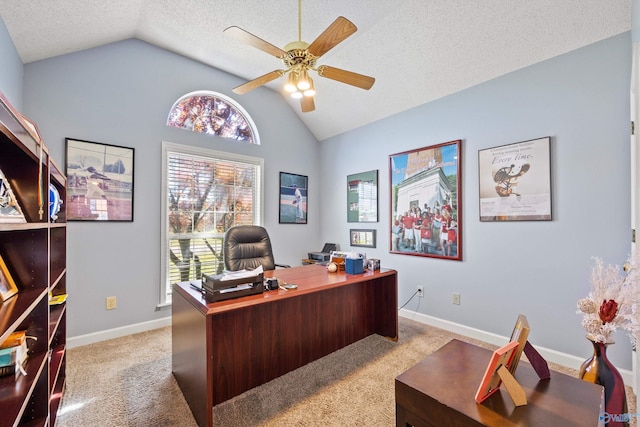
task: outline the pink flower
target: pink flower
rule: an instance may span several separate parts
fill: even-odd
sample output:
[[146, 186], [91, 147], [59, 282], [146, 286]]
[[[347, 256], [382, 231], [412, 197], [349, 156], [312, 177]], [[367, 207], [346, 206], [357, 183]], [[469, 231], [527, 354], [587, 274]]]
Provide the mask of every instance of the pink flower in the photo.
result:
[[617, 314], [618, 310], [618, 306], [617, 302], [612, 299], [608, 299], [610, 300], [605, 300], [604, 299], [599, 311], [599, 316], [603, 323], [612, 322], [615, 318]]

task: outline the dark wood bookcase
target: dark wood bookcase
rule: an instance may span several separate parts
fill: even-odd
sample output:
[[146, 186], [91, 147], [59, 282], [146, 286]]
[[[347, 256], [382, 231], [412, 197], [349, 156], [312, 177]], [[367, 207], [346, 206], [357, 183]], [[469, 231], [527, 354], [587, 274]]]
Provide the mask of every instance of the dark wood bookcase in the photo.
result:
[[28, 335], [38, 340], [28, 339], [29, 355], [26, 365], [27, 375], [12, 375], [0, 377], [0, 427], [11, 426], [54, 426], [57, 412], [65, 384], [66, 359], [65, 355], [66, 339], [66, 304], [49, 305], [50, 297], [66, 293], [66, 212], [63, 204], [56, 220], [51, 220], [49, 213], [49, 184], [53, 185], [58, 190], [61, 200], [65, 202], [66, 178], [63, 172], [52, 160], [36, 129], [7, 102], [0, 96], [0, 168], [9, 182], [26, 219], [27, 223], [0, 223], [0, 254], [18, 288], [18, 293], [0, 304], [0, 342], [4, 341], [13, 331], [26, 330]]

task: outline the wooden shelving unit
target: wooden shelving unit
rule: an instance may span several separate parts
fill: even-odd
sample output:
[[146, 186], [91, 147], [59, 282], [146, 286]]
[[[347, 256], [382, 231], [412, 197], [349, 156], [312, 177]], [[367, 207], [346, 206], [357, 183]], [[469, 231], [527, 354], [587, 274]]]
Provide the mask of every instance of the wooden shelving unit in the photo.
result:
[[27, 330], [27, 334], [37, 340], [28, 339], [29, 355], [26, 365], [27, 376], [20, 374], [0, 377], [0, 427], [11, 426], [54, 426], [58, 408], [65, 385], [66, 369], [66, 304], [49, 305], [50, 296], [66, 294], [66, 218], [64, 203], [55, 222], [49, 217], [49, 184], [53, 185], [59, 192], [61, 200], [65, 201], [66, 178], [60, 168], [53, 162], [45, 145], [40, 141], [37, 131], [0, 96], [0, 168], [9, 182], [27, 221], [26, 223], [0, 223], [0, 254], [19, 290], [18, 294], [0, 303], [0, 342], [4, 341], [13, 331]]

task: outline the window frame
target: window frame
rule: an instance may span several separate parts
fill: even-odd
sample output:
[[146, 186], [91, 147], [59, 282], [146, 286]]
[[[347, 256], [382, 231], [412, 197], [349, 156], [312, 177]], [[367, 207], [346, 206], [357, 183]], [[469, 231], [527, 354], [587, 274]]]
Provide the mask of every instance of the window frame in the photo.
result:
[[171, 152], [181, 155], [204, 157], [222, 161], [230, 161], [250, 164], [259, 168], [257, 175], [254, 191], [256, 195], [253, 218], [254, 224], [261, 226], [264, 222], [264, 159], [256, 157], [198, 147], [179, 144], [167, 141], [162, 141], [162, 165], [161, 228], [161, 277], [159, 289], [159, 301], [158, 308], [166, 307], [171, 305], [168, 268], [168, 250], [169, 228], [168, 201], [168, 187], [167, 183], [168, 173], [168, 159]]

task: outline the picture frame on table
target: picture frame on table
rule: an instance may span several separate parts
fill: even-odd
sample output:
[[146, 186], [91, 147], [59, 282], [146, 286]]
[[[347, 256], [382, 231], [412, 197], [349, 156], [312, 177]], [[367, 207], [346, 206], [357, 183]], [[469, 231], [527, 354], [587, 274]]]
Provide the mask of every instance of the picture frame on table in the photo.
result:
[[134, 148], [120, 146], [70, 138], [66, 138], [66, 170], [67, 178], [66, 207], [67, 221], [98, 221], [133, 222], [134, 192], [134, 162], [135, 152]]
[[356, 247], [363, 247], [376, 248], [376, 229], [350, 229], [350, 245]]
[[550, 136], [536, 139], [479, 150], [478, 155], [479, 187], [479, 208], [480, 222], [527, 221], [552, 221], [552, 214]]
[[0, 302], [5, 301], [14, 295], [18, 293], [18, 289], [12, 277], [2, 256], [0, 256]]
[[373, 171], [364, 172], [347, 176], [347, 222], [378, 222], [378, 170], [371, 170]]
[[461, 152], [462, 140], [456, 140], [389, 155], [390, 185], [390, 253], [437, 258], [462, 261], [462, 231], [463, 227], [462, 202]]
[[280, 172], [279, 181], [280, 188], [279, 197], [279, 223], [284, 224], [307, 224], [308, 202], [308, 176], [285, 172]]

